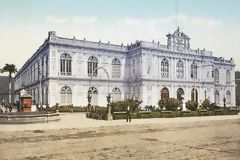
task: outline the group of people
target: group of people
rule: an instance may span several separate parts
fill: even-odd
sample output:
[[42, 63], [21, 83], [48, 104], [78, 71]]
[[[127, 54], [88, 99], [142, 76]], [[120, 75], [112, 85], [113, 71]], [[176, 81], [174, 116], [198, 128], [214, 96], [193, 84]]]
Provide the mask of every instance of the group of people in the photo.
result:
[[8, 111], [9, 109], [9, 112], [12, 112], [12, 107], [8, 102], [7, 104], [4, 100], [4, 98], [1, 103], [1, 107], [2, 105], [1, 109], [2, 111], [2, 108], [5, 108], [5, 111]]
[[5, 103], [4, 98], [1, 103], [2, 107], [2, 108], [0, 109], [5, 108], [6, 111], [8, 108], [8, 104]]

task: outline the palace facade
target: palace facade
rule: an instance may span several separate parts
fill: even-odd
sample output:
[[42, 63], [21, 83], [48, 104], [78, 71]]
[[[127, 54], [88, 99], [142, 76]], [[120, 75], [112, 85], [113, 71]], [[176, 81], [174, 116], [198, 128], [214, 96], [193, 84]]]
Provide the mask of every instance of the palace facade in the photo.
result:
[[167, 46], [157, 42], [136, 41], [133, 45], [116, 45], [108, 43], [94, 42], [83, 40], [64, 38], [57, 36], [53, 30], [48, 33], [48, 37], [40, 47], [18, 72], [15, 77], [15, 90], [18, 94], [23, 87], [30, 95], [31, 93], [34, 104], [40, 104], [53, 106], [57, 103], [64, 105], [72, 104], [75, 106], [87, 106], [87, 93], [92, 92], [92, 105], [105, 106], [107, 105], [106, 97], [109, 92], [112, 97], [112, 101], [122, 100], [126, 98], [130, 98], [142, 100], [141, 106], [149, 105], [153, 105], [157, 106], [158, 101], [163, 98], [179, 98], [184, 97], [185, 101], [190, 100], [195, 100], [201, 103], [205, 99], [209, 99], [211, 103], [223, 106], [223, 100], [225, 97], [227, 106], [235, 106], [235, 65], [232, 57], [228, 60], [213, 56], [212, 52], [198, 49], [196, 50], [190, 48], [190, 38], [178, 29], [172, 34], [167, 34]]

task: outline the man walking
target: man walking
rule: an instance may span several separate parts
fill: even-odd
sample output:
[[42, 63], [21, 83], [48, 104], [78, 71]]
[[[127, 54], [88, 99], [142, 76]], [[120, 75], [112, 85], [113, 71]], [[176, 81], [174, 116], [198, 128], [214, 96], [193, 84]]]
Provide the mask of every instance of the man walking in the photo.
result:
[[127, 117], [126, 121], [129, 122], [127, 121], [131, 122], [131, 107], [129, 105], [127, 108]]

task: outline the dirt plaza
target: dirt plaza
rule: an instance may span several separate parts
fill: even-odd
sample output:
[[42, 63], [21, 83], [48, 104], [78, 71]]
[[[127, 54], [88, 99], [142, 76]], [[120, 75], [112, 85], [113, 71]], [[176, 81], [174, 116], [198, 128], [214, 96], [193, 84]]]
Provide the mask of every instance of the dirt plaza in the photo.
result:
[[240, 155], [240, 115], [227, 116], [172, 118], [140, 119], [134, 119], [131, 124], [123, 120], [105, 121], [89, 119], [85, 119], [85, 114], [81, 113], [76, 113], [70, 114], [61, 114], [61, 121], [41, 124], [11, 125], [0, 125], [1, 129], [0, 136], [0, 155], [2, 160], [18, 160], [22, 159], [26, 160], [55, 159], [69, 160], [88, 159], [178, 159], [239, 159]]

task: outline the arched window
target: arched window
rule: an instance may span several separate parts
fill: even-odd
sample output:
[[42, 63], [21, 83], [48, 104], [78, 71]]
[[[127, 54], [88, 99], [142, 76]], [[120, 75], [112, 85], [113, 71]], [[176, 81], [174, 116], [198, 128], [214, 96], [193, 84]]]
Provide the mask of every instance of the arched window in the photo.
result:
[[196, 88], [195, 89], [193, 88], [191, 92], [191, 100], [194, 101], [198, 102], [198, 92]]
[[71, 67], [72, 69], [71, 62], [72, 60], [70, 55], [66, 53], [65, 53], [61, 55], [60, 60], [60, 74], [63, 75], [69, 75], [67, 76], [71, 75], [72, 70]]
[[94, 106], [97, 106], [98, 104], [98, 92], [96, 88], [95, 87], [91, 87], [88, 91], [91, 95], [92, 96], [91, 100], [91, 104]]
[[167, 59], [165, 57], [161, 62], [161, 77], [164, 78], [169, 78], [169, 63]]
[[184, 95], [184, 90], [182, 88], [178, 88], [177, 91], [177, 99], [180, 100], [181, 100], [183, 95]]
[[121, 93], [119, 88], [114, 88], [112, 91], [112, 101], [120, 101], [121, 99]]
[[96, 57], [92, 56], [90, 58], [89, 56], [88, 63], [88, 75], [91, 76], [92, 75], [93, 76], [97, 76], [97, 72], [96, 68], [98, 67], [98, 61]]
[[72, 104], [72, 91], [70, 87], [66, 86], [65, 86], [61, 88], [60, 95], [61, 95], [60, 98], [61, 96], [60, 103], [62, 105], [67, 105]]
[[196, 80], [197, 78], [197, 63], [195, 62], [194, 61], [191, 65], [191, 78]]
[[169, 91], [165, 86], [161, 91], [161, 99], [168, 99], [169, 97]]
[[227, 70], [226, 73], [226, 83], [229, 84], [231, 83], [231, 74], [230, 70]]
[[182, 61], [180, 60], [179, 60], [176, 65], [176, 74], [177, 78], [181, 78], [181, 80], [184, 76], [184, 65]]
[[218, 105], [220, 102], [220, 96], [218, 91], [216, 90], [214, 94], [214, 100], [216, 105]]
[[115, 78], [120, 78], [121, 74], [121, 70], [120, 67], [121, 69], [121, 64], [119, 59], [115, 58], [112, 60], [112, 77]]
[[231, 104], [231, 92], [228, 90], [226, 93], [226, 104]]
[[214, 71], [214, 81], [215, 83], [219, 83], [219, 71], [220, 70], [216, 69]]

